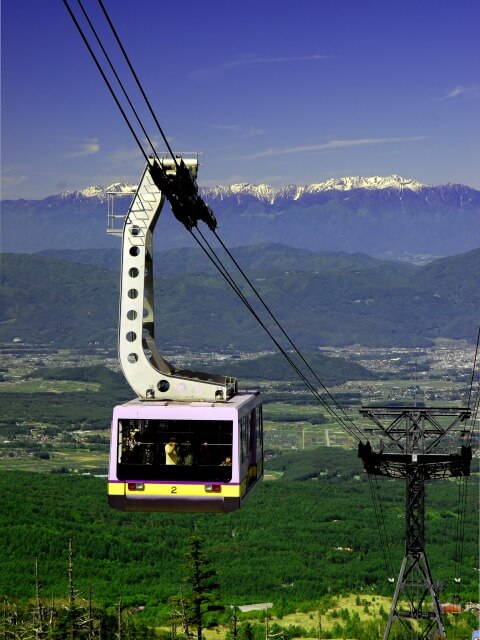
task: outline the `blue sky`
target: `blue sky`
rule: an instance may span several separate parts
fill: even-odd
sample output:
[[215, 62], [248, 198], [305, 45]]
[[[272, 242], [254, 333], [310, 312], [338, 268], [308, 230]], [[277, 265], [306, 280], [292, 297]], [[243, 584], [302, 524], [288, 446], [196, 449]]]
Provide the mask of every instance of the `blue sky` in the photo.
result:
[[[104, 0], [113, 20], [174, 150], [204, 152], [198, 183], [207, 186], [240, 182], [265, 183], [275, 186], [319, 182], [332, 177], [400, 174], [432, 185], [456, 181], [480, 189], [480, 114], [479, 39], [480, 7], [478, 0], [401, 0], [300, 0], [293, 2], [266, 0], [236, 2], [221, 0], [166, 2], [159, 0]], [[144, 161], [60, 0], [2, 0], [2, 198], [39, 198], [68, 189], [138, 180]], [[84, 0], [105, 39], [109, 31], [103, 28], [96, 0]], [[158, 140], [153, 127], [147, 130]]]

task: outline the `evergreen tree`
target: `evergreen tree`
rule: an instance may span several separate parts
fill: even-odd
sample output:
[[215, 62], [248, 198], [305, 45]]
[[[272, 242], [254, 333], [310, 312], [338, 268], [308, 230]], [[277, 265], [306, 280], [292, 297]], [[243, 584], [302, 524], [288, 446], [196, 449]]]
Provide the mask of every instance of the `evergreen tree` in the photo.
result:
[[216, 570], [211, 566], [209, 560], [203, 551], [201, 539], [197, 536], [193, 536], [189, 539], [183, 577], [184, 588], [177, 601], [180, 605], [182, 624], [185, 635], [190, 638], [190, 628], [196, 629], [197, 640], [202, 640], [202, 632], [204, 625], [205, 614], [213, 604], [218, 587]]
[[239, 629], [238, 638], [238, 640], [254, 640], [254, 631], [250, 622], [248, 620], [247, 622], [241, 625]]

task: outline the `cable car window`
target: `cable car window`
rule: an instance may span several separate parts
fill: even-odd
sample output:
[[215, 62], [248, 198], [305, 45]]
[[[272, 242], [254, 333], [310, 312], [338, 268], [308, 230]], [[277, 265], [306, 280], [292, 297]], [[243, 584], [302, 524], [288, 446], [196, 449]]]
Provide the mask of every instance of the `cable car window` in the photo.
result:
[[241, 418], [240, 423], [241, 450], [241, 461], [242, 463], [248, 460], [248, 448], [249, 426], [249, 422], [250, 416], [248, 415]]
[[231, 421], [145, 420], [120, 420], [118, 425], [119, 443], [117, 466], [118, 478], [122, 480], [129, 479], [216, 481], [231, 481], [232, 457], [232, 439], [233, 425]]
[[257, 440], [256, 442], [257, 434], [257, 413], [255, 409], [253, 409], [250, 414], [249, 443], [248, 441], [249, 459], [249, 465], [255, 465], [256, 455]]
[[257, 447], [263, 446], [263, 416], [262, 407], [261, 405], [255, 408], [256, 414], [256, 433]]

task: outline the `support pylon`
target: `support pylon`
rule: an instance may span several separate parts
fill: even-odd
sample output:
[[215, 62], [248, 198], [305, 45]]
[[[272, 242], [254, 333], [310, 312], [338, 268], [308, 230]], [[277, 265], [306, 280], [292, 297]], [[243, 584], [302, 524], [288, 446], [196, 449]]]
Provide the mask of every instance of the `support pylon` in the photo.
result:
[[376, 441], [375, 450], [369, 441], [359, 444], [359, 456], [363, 461], [367, 473], [406, 480], [405, 554], [402, 563], [383, 640], [388, 640], [393, 625], [397, 620], [404, 628], [411, 629], [408, 620], [416, 621], [418, 629], [412, 632], [412, 640], [429, 640], [435, 637], [446, 637], [441, 615], [441, 608], [438, 595], [440, 588], [432, 579], [425, 549], [425, 480], [470, 475], [471, 447], [457, 443], [464, 430], [463, 424], [470, 416], [470, 409], [448, 408], [386, 407], [364, 407], [359, 411], [375, 423], [375, 427], [370, 430]]

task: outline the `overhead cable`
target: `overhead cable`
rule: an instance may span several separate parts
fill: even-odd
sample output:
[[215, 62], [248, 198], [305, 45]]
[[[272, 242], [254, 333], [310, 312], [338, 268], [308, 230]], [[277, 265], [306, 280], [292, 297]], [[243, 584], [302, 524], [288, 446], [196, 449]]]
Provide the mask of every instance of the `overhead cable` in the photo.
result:
[[[221, 274], [271, 338], [276, 346], [305, 384], [334, 420], [340, 424], [355, 440], [361, 441], [362, 434], [355, 424], [338, 403], [294, 344], [223, 242], [215, 231], [216, 224], [212, 212], [212, 217], [207, 216], [211, 211], [198, 194], [195, 184], [195, 199], [205, 204], [206, 212], [197, 217], [206, 222], [269, 315], [307, 368], [321, 386], [337, 408], [350, 424], [345, 422], [319, 393], [261, 320], [238, 286], [199, 230], [194, 219], [183, 220], [184, 216], [176, 216], [187, 228]], [[112, 96], [146, 161], [151, 165], [145, 150], [102, 67], [85, 34], [69, 5], [67, 0], [62, 0]], [[172, 150], [142, 86], [102, 1], [98, 0], [99, 4], [112, 32], [154, 120], [171, 156], [179, 170], [184, 165], [179, 163]], [[119, 77], [89, 18], [81, 0], [77, 0], [80, 7], [126, 99], [155, 155], [156, 153], [137, 112], [128, 96], [124, 86]], [[203, 247], [199, 240], [191, 231], [195, 226], [202, 237], [203, 242], [207, 244], [209, 252]], [[178, 205], [176, 200], [171, 193], [172, 206]], [[194, 178], [190, 176], [192, 184]]]
[[477, 360], [480, 342], [480, 323], [479, 323], [476, 346], [473, 363], [468, 397], [467, 406], [470, 407], [472, 392], [474, 381], [476, 370]]
[[[274, 336], [262, 320], [246, 297], [225, 268], [218, 257], [210, 246], [208, 242], [199, 229], [196, 229], [209, 249], [208, 252], [195, 235], [191, 232], [200, 247], [241, 300], [274, 343], [277, 348], [307, 387], [335, 421], [355, 439], [361, 441], [361, 433], [356, 433], [354, 429], [343, 421], [342, 417], [338, 415], [319, 393], [302, 371]], [[357, 430], [359, 429], [354, 425]]]
[[112, 86], [103, 70], [97, 57], [83, 31], [67, 0], [62, 0], [83, 41], [89, 52], [108, 89], [121, 113], [141, 152], [147, 162], [148, 162], [148, 157], [144, 149], [142, 144], [134, 130], [123, 108], [114, 91]]
[[455, 565], [454, 596], [457, 597], [462, 574], [464, 566], [464, 552], [465, 538], [466, 512], [468, 489], [468, 476], [458, 477], [458, 485], [457, 514], [455, 531], [454, 563]]
[[372, 501], [374, 510], [375, 518], [377, 522], [377, 529], [380, 540], [381, 548], [388, 579], [393, 576], [393, 565], [390, 553], [390, 543], [387, 531], [382, 503], [378, 483], [377, 475], [367, 474]]
[[154, 146], [132, 102], [129, 97], [125, 88], [111, 60], [111, 59], [103, 45], [97, 32], [92, 22], [87, 13], [81, 0], [77, 0], [79, 6], [107, 62], [114, 76], [138, 123], [155, 157], [158, 159], [158, 156]]
[[346, 413], [333, 396], [296, 346], [275, 317], [256, 289], [253, 284], [219, 236], [217, 232], [214, 231], [213, 233], [227, 254], [241, 274], [255, 295], [272, 319], [283, 335], [300, 358], [304, 364], [320, 385], [328, 396], [343, 415], [353, 426], [355, 429], [359, 429], [352, 420]]
[[155, 122], [167, 148], [176, 166], [178, 167], [177, 159], [171, 148], [167, 138], [160, 124], [148, 98], [128, 56], [115, 28], [103, 3], [102, 0], [97, 0], [116, 40], [129, 67], [132, 74], [148, 108]]

